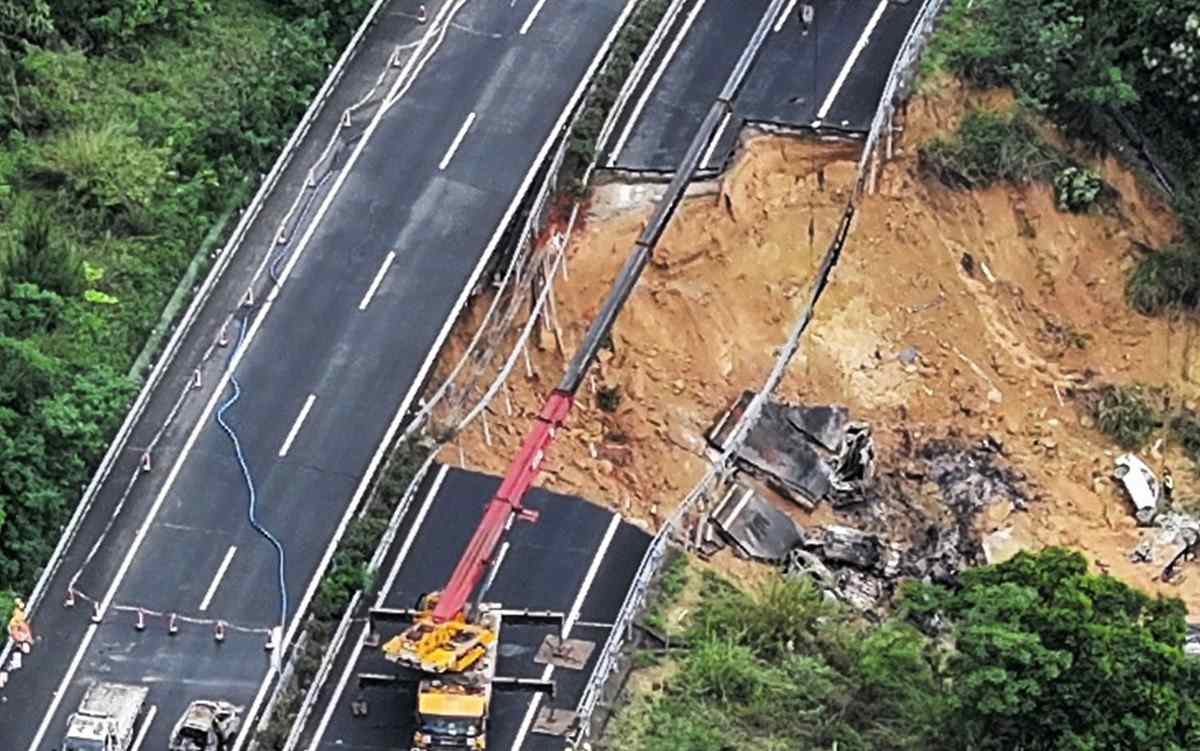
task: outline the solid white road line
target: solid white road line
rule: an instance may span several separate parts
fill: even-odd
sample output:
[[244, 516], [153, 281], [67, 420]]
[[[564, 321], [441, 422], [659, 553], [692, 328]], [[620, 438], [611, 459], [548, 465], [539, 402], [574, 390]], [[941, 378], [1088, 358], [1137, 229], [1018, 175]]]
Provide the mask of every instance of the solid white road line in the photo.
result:
[[279, 458], [286, 456], [315, 401], [315, 394], [310, 394], [307, 398], [303, 406], [278, 453]]
[[445, 170], [460, 145], [471, 125], [476, 118], [476, 112], [471, 112], [463, 123], [445, 155], [439, 164], [439, 170]]
[[887, 7], [889, 0], [880, 0], [880, 2], [856, 43], [817, 114], [817, 120], [821, 121], [825, 118], [835, 99], [854, 65], [869, 41], [869, 38]]
[[396, 257], [396, 252], [391, 250], [385, 258], [381, 266], [361, 301], [359, 305], [359, 310], [362, 311], [366, 309], [372, 299], [388, 270], [393, 263]]
[[[394, 563], [375, 603], [376, 607], [382, 605], [405, 561], [415, 539], [449, 469], [449, 465], [443, 465], [439, 473], [432, 484]], [[316, 751], [338, 706], [340, 699], [361, 655], [369, 629], [369, 624], [364, 624], [352, 652], [349, 660], [340, 676], [311, 741], [308, 747], [308, 751]]]
[[798, 0], [790, 0], [781, 13], [773, 30], [777, 33], [781, 31]]
[[537, 0], [537, 1], [531, 12], [519, 30], [519, 35], [526, 35], [547, 0]]
[[644, 108], [671, 60], [679, 48], [704, 5], [706, 0], [698, 0], [686, 19], [683, 26], [671, 44], [655, 72], [640, 96], [627, 122], [626, 126], [614, 147], [610, 164], [615, 163], [633, 130]]
[[215, 575], [199, 607], [200, 612], [206, 611], [210, 605], [218, 587], [224, 576], [237, 550], [236, 546], [230, 546]]
[[151, 705], [142, 724], [141, 728], [134, 742], [129, 751], [139, 751], [147, 735], [149, 729], [156, 716], [158, 710], [157, 705]]
[[[145, 537], [182, 467], [183, 463], [225, 391], [228, 381], [244, 354], [248, 345], [271, 306], [269, 301], [264, 305], [241, 346], [235, 354], [184, 445], [164, 484], [137, 533], [112, 582], [98, 606], [99, 615], [103, 618]], [[96, 626], [92, 625], [82, 641], [66, 672], [28, 751], [37, 751], [48, 726], [52, 720], [66, 690], [95, 634]]]
[[92, 641], [98, 629], [97, 624], [92, 624], [88, 628], [80, 645], [50, 702], [32, 742], [29, 747], [29, 751], [39, 751], [41, 742], [51, 722], [55, 717], [56, 712], [81, 661], [88, 647]]
[[732, 117], [732, 112], [726, 112], [719, 127], [715, 133], [701, 162], [701, 168], [711, 166], [711, 161], [726, 128]]
[[[589, 568], [563, 627], [561, 638], [566, 639], [577, 621], [584, 602], [602, 562], [621, 521], [621, 517], [614, 513], [606, 532]], [[542, 693], [536, 693], [530, 702], [512, 746], [512, 751], [520, 751], [524, 741], [536, 716], [542, 697]], [[547, 665], [541, 675], [541, 680], [546, 681], [554, 674], [555, 665]]]
[[422, 505], [404, 542], [377, 598], [377, 606], [382, 604], [387, 594], [391, 589], [402, 566], [405, 561], [435, 497], [439, 491], [445, 477], [449, 469], [449, 465], [442, 465], [440, 471], [432, 484]]
[[563, 625], [562, 636], [565, 639], [578, 619], [585, 599], [591, 588], [599, 568], [621, 522], [621, 517], [614, 513], [600, 545], [586, 574], [574, 603]]

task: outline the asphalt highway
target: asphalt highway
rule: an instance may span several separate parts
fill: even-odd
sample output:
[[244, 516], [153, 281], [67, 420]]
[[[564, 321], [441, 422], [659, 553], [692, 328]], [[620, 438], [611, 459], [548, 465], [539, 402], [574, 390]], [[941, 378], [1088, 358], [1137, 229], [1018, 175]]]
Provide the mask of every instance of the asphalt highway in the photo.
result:
[[[737, 98], [734, 115], [719, 132], [715, 142], [701, 164], [701, 173], [719, 171], [733, 152], [740, 129], [747, 121], [854, 133], [867, 131], [893, 60], [919, 8], [918, 0], [901, 3], [890, 0], [809, 0], [814, 9], [811, 24], [802, 24], [799, 3], [787, 4]], [[693, 134], [768, 6], [769, 0], [688, 0], [674, 19], [669, 32], [635, 87], [606, 146], [602, 163], [609, 168], [632, 171], [670, 172], [680, 160]]]
[[[578, 672], [557, 667], [550, 676], [556, 683], [556, 698], [542, 697], [533, 711], [530, 693], [496, 693], [489, 728], [489, 747], [498, 751], [561, 751], [563, 738], [531, 733], [532, 722], [542, 705], [573, 712], [649, 543], [649, 535], [605, 509], [578, 498], [535, 489], [527, 496], [527, 505], [541, 513], [538, 523], [515, 522], [509, 537], [510, 546], [487, 598], [508, 608], [548, 609], [576, 615], [569, 636], [597, 644], [586, 667]], [[443, 467], [431, 472], [423, 494], [414, 499], [382, 569], [388, 573], [384, 589], [386, 607], [412, 607], [419, 596], [444, 584], [473, 530], [484, 504], [499, 485], [499, 478]], [[351, 629], [298, 747], [310, 751], [360, 751], [401, 748], [413, 737], [415, 696], [411, 688], [377, 687], [359, 690], [356, 679], [358, 672], [389, 673], [393, 668], [373, 648], [362, 645], [364, 626]], [[532, 659], [546, 635], [556, 632], [552, 626], [502, 626], [498, 676], [541, 677], [547, 668]], [[350, 701], [365, 699], [369, 710], [366, 718], [352, 717]], [[391, 626], [381, 630], [384, 640], [401, 627]]]
[[[244, 344], [233, 352], [240, 331], [230, 331], [232, 372], [242, 393], [225, 418], [236, 431], [258, 497], [257, 518], [285, 547], [286, 632], [290, 637], [336, 529], [346, 522], [384, 437], [401, 422], [455, 316], [468, 296], [621, 16], [627, 0], [456, 2], [430, 6], [431, 30], [442, 11], [455, 14], [445, 35], [426, 36], [410, 87], [398, 88], [339, 179], [333, 182], [308, 228], [281, 266], [282, 286], [245, 310]], [[249, 706], [262, 699], [269, 663], [261, 630], [279, 624], [280, 600], [275, 549], [248, 523], [247, 488], [230, 440], [214, 421], [214, 411], [233, 391], [226, 385], [189, 411], [165, 457], [151, 470], [163, 479], [143, 486], [130, 505], [140, 513], [124, 518], [79, 584], [98, 603], [103, 622], [89, 625], [87, 604], [61, 609], [56, 590], [36, 615], [38, 649], [5, 690], [0, 717], [0, 749], [57, 749], [68, 718], [87, 686], [101, 679], [148, 685], [156, 712], [144, 740], [145, 748], [165, 748], [170, 728], [191, 699], [216, 697]], [[133, 608], [229, 622], [224, 642], [215, 642], [212, 626], [183, 623], [175, 636], [155, 617], [138, 632]], [[93, 542], [85, 532], [75, 543], [86, 548]], [[440, 538], [427, 541], [434, 547], [453, 544]]]

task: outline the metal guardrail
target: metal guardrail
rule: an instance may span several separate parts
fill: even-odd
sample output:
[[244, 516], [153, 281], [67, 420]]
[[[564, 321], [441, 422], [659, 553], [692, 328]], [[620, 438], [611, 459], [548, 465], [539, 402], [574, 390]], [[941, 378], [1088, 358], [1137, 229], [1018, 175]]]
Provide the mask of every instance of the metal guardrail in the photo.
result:
[[651, 583], [666, 557], [667, 548], [673, 536], [683, 532], [686, 520], [693, 508], [717, 482], [730, 473], [730, 460], [761, 412], [762, 406], [777, 386], [797, 349], [801, 338], [812, 318], [815, 306], [848, 238], [857, 204], [869, 184], [868, 173], [873, 171], [875, 152], [885, 128], [890, 136], [896, 101], [908, 84], [907, 80], [922, 51], [945, 0], [926, 0], [910, 28], [893, 63], [860, 158], [856, 183], [833, 241], [818, 272], [809, 303], [801, 313], [765, 382], [728, 436], [719, 456], [714, 459], [708, 471], [660, 528], [648, 548], [576, 709], [577, 728], [571, 744], [577, 748], [590, 737], [592, 716], [606, 684], [617, 669], [621, 650], [629, 634], [634, 617], [644, 607]]
[[[144, 413], [151, 398], [180, 349], [183, 342], [239, 248], [250, 226], [260, 213], [265, 202], [327, 101], [332, 91], [341, 80], [367, 29], [373, 24], [380, 9], [392, 0], [376, 0], [369, 10], [302, 117], [259, 188], [180, 321], [122, 423], [64, 530], [52, 555], [27, 600], [27, 612], [31, 619], [45, 594], [50, 581], [57, 573], [68, 548], [74, 540], [85, 517], [93, 505], [100, 489], [110, 476], [136, 425]], [[0, 652], [0, 666], [6, 664], [14, 644], [9, 638]], [[178, 402], [171, 412], [172, 418], [178, 409]]]

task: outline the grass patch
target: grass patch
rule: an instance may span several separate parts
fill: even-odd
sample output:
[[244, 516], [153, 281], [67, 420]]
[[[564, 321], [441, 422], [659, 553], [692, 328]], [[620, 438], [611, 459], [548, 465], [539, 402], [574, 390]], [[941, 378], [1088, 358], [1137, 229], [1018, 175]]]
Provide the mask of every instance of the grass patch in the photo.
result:
[[[1154, 748], [1191, 749], [1198, 716], [1190, 695], [1196, 662], [1182, 653], [1186, 610], [1179, 599], [1153, 599], [1107, 576], [1090, 574], [1081, 554], [1054, 548], [1035, 554], [1023, 553], [1007, 563], [966, 571], [955, 588], [909, 582], [902, 592], [900, 615], [879, 625], [863, 623], [841, 606], [829, 603], [808, 579], [776, 578], [749, 593], [708, 572], [702, 576], [702, 599], [688, 625], [690, 649], [655, 669], [643, 692], [617, 714], [602, 746], [623, 751], [733, 751], [742, 749], [872, 751], [1005, 751], [1009, 749], [1132, 748], [1143, 738]], [[1161, 690], [1161, 702], [1149, 707], [1136, 697]], [[928, 633], [918, 630], [909, 619], [928, 626]]]
[[656, 582], [657, 591], [654, 596], [644, 618], [646, 625], [664, 636], [672, 636], [672, 627], [667, 621], [667, 613], [678, 603], [694, 572], [690, 569], [687, 555], [673, 549], [668, 549], [669, 558]]
[[[658, 659], [669, 666], [660, 691], [640, 696], [615, 716], [608, 747], [632, 751], [743, 749], [791, 750], [796, 749], [924, 749], [938, 713], [914, 700], [914, 691], [932, 690], [932, 671], [923, 658], [923, 639], [913, 628], [894, 624], [874, 635], [855, 623], [847, 612], [829, 603], [807, 580], [778, 578], [752, 593], [742, 592], [717, 575], [707, 571], [700, 576], [701, 600], [686, 625], [690, 649], [680, 657]], [[904, 669], [905, 681], [879, 680], [879, 671]]]
[[979, 189], [1004, 181], [1018, 184], [1038, 180], [1052, 181], [1058, 171], [1069, 166], [1066, 157], [1043, 140], [1029, 122], [1019, 114], [1008, 114], [985, 110], [973, 110], [965, 115], [957, 130], [949, 136], [936, 136], [919, 147], [919, 164], [922, 170], [950, 187], [958, 189]]
[[1136, 310], [1145, 315], [1156, 315], [1173, 312], [1195, 313], [1200, 306], [1200, 253], [1195, 248], [1184, 245], [1174, 245], [1155, 252], [1144, 258], [1127, 278], [1125, 291], [1128, 303]]
[[1200, 415], [1191, 410], [1184, 409], [1173, 416], [1169, 423], [1170, 433], [1173, 439], [1178, 443], [1194, 464], [1200, 464]]

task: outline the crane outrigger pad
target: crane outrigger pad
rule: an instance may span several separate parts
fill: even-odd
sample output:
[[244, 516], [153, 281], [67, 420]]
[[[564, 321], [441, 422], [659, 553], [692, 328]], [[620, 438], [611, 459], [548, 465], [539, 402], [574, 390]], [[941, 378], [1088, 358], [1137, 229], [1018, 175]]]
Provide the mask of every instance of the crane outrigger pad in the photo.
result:
[[534, 660], [537, 664], [548, 664], [571, 670], [583, 670], [596, 646], [595, 642], [575, 639], [563, 639], [554, 635], [548, 635], [539, 648]]
[[576, 723], [577, 713], [572, 710], [556, 708], [552, 706], [543, 706], [540, 710], [531, 729], [533, 733], [563, 737], [574, 728]]

